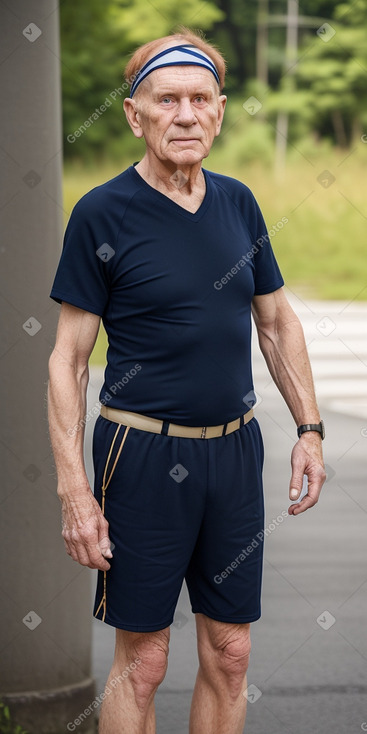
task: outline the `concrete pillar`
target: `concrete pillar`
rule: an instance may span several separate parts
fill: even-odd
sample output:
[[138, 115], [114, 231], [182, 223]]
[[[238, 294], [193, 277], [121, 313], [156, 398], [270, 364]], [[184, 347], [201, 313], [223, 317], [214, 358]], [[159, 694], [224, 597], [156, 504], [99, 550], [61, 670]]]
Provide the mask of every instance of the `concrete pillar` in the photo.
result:
[[[1, 481], [0, 535], [2, 543], [0, 582], [2, 617], [0, 645], [0, 698], [9, 704], [12, 718], [33, 734], [60, 734], [72, 730], [94, 732], [93, 712], [94, 683], [91, 677], [91, 604], [90, 571], [73, 562], [66, 554], [61, 536], [61, 506], [56, 493], [56, 478], [47, 429], [46, 396], [48, 359], [54, 343], [59, 307], [51, 302], [48, 296], [61, 250], [63, 219], [61, 192], [62, 154], [60, 100], [60, 58], [58, 28], [58, 4], [49, 0], [12, 0], [1, 4], [0, 41], [0, 81], [1, 97], [0, 146], [2, 174], [0, 210], [2, 236], [0, 246], [0, 298], [2, 319], [0, 401], [2, 418], [0, 431]], [[82, 715], [83, 724], [73, 725], [74, 720], [89, 707], [91, 712]]]

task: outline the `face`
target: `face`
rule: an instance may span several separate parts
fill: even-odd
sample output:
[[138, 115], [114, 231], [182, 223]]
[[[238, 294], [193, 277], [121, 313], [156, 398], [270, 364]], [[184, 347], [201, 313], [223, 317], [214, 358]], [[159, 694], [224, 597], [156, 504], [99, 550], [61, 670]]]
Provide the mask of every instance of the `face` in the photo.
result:
[[140, 84], [133, 98], [124, 100], [124, 107], [127, 118], [134, 134], [137, 138], [144, 137], [147, 147], [160, 161], [169, 161], [176, 165], [192, 165], [200, 161], [208, 155], [214, 139], [220, 132], [227, 97], [219, 94], [219, 88], [213, 75], [210, 71], [199, 66], [172, 66], [155, 70]]

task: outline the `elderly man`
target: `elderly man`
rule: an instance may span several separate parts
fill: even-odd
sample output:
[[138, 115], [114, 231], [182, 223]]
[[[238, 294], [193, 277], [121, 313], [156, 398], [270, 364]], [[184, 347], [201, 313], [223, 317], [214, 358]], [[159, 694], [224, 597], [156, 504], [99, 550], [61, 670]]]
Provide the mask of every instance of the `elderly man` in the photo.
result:
[[[197, 34], [182, 27], [178, 33], [139, 47], [126, 68], [126, 78], [133, 84], [123, 107], [134, 136], [145, 139], [145, 156], [118, 176], [88, 193], [74, 208], [65, 236], [64, 249], [50, 296], [62, 304], [55, 348], [51, 356], [49, 395], [50, 429], [58, 475], [58, 494], [62, 502], [64, 540], [68, 554], [79, 563], [99, 570], [93, 615], [116, 628], [116, 649], [100, 717], [101, 734], [152, 734], [155, 730], [154, 695], [166, 672], [170, 626], [184, 578], [196, 618], [199, 664], [190, 717], [190, 734], [241, 734], [246, 714], [246, 675], [250, 651], [250, 623], [260, 618], [263, 525], [262, 438], [253, 410], [254, 397], [251, 369], [251, 308], [267, 365], [295, 420], [299, 436], [292, 453], [291, 500], [299, 499], [304, 472], [308, 477], [308, 494], [288, 509], [295, 516], [316, 504], [325, 477], [321, 446], [323, 435], [302, 329], [284, 294], [283, 283], [257, 202], [247, 187], [239, 181], [201, 168], [221, 127], [226, 101], [223, 94], [225, 63], [220, 53]], [[102, 318], [109, 340], [105, 381], [100, 394], [101, 410], [93, 435], [95, 486], [92, 494], [83, 462], [83, 433], [89, 360]]]

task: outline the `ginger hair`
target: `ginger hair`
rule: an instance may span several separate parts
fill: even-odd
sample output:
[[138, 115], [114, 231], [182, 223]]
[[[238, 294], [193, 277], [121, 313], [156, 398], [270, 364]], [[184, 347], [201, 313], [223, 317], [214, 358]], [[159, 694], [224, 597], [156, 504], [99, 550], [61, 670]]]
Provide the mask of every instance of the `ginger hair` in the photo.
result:
[[220, 81], [220, 91], [222, 91], [225, 83], [226, 63], [224, 58], [217, 48], [212, 44], [206, 41], [202, 31], [195, 31], [186, 27], [181, 25], [173, 34], [153, 40], [137, 48], [127, 64], [124, 71], [124, 76], [127, 83], [131, 85], [139, 71], [149, 59], [165, 47], [167, 47], [168, 42], [171, 42], [173, 47], [179, 43], [187, 43], [192, 44], [207, 54], [211, 59], [216, 67]]

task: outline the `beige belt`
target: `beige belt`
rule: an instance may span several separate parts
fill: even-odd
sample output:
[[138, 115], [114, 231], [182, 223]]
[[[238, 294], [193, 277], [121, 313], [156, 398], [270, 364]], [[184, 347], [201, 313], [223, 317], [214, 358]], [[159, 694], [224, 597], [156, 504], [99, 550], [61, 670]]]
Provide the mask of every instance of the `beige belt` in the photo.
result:
[[[132, 412], [115, 409], [102, 404], [100, 412], [101, 416], [111, 421], [142, 430], [155, 433], [161, 433], [164, 421]], [[241, 417], [226, 424], [214, 426], [196, 427], [192, 427], [169, 423], [167, 433], [168, 436], [196, 438], [213, 438], [228, 434], [240, 428], [241, 424]], [[253, 408], [243, 415], [244, 424], [248, 423], [253, 417]]]

